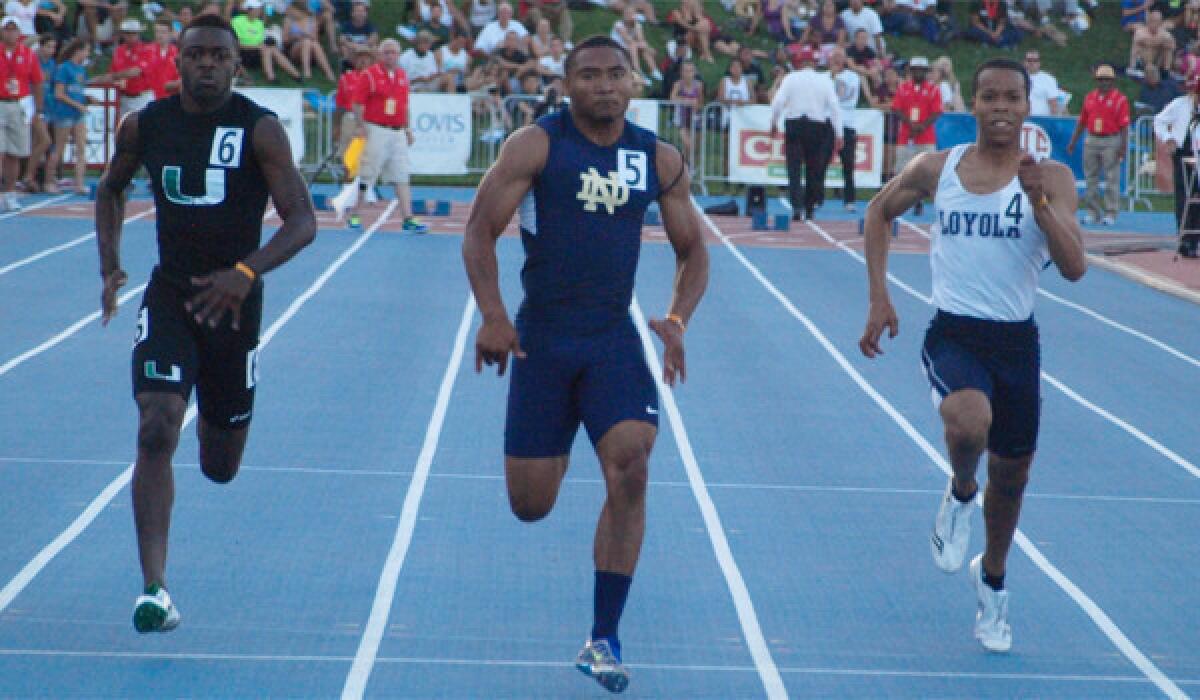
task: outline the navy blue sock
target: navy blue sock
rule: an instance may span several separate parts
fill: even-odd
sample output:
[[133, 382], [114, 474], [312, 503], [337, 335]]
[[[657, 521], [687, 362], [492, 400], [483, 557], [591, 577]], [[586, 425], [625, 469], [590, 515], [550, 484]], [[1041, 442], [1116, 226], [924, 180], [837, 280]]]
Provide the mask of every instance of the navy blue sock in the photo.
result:
[[985, 568], [981, 566], [982, 575], [982, 579], [984, 583], [995, 591], [1000, 591], [1004, 589], [1004, 575], [996, 576], [989, 574]]
[[595, 575], [594, 604], [594, 624], [591, 635], [592, 639], [608, 638], [616, 642], [618, 626], [633, 577], [617, 573], [596, 570]]

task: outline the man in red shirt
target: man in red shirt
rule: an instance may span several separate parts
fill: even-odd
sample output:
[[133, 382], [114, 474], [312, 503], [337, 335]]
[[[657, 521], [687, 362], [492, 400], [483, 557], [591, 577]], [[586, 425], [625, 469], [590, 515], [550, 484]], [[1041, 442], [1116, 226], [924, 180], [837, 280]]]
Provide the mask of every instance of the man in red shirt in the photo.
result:
[[[408, 149], [414, 141], [413, 133], [409, 125], [409, 85], [406, 73], [399, 65], [400, 45], [395, 39], [386, 39], [379, 45], [379, 60], [363, 72], [353, 106], [355, 116], [358, 122], [357, 135], [366, 137], [366, 142], [359, 171], [359, 200], [380, 181], [393, 183], [399, 209], [404, 221], [402, 230], [415, 233], [425, 233], [429, 228], [412, 216], [409, 180], [409, 164]], [[355, 202], [349, 224], [354, 228], [358, 222], [358, 202]]]
[[[1083, 157], [1083, 164], [1087, 187], [1082, 204], [1091, 211], [1089, 224], [1114, 224], [1119, 204], [1120, 169], [1126, 150], [1130, 120], [1130, 108], [1127, 98], [1114, 88], [1115, 72], [1111, 65], [1103, 64], [1097, 67], [1094, 74], [1097, 88], [1087, 94], [1075, 128], [1067, 148], [1068, 154], [1073, 153], [1079, 137], [1085, 128], [1088, 132]], [[1103, 200], [1098, 192], [1100, 179], [1104, 184]]]
[[179, 92], [180, 88], [180, 78], [176, 64], [178, 49], [172, 40], [172, 34], [169, 22], [157, 21], [154, 24], [154, 42], [146, 47], [151, 59], [152, 68], [149, 83], [155, 99], [160, 99]]
[[[934, 152], [936, 148], [936, 136], [933, 125], [942, 112], [942, 101], [939, 85], [926, 79], [930, 68], [925, 56], [914, 56], [908, 63], [909, 79], [900, 83], [892, 104], [892, 111], [897, 115], [899, 123], [897, 138], [897, 172], [901, 170], [920, 153]], [[922, 213], [923, 204], [919, 199], [913, 211], [918, 215]]]
[[120, 45], [115, 48], [110, 68], [110, 72], [120, 92], [119, 117], [123, 118], [127, 113], [139, 110], [155, 99], [151, 83], [156, 52], [154, 45], [143, 43], [139, 34], [145, 29], [137, 18], [127, 18], [120, 25]]
[[[21, 41], [20, 25], [16, 17], [6, 16], [0, 19], [0, 155], [0, 203], [5, 211], [16, 211], [22, 208], [13, 189], [18, 175], [20, 159], [30, 156], [31, 144], [31, 115], [43, 112], [43, 78], [39, 61], [35, 53]], [[28, 111], [24, 105], [32, 96], [33, 109]]]

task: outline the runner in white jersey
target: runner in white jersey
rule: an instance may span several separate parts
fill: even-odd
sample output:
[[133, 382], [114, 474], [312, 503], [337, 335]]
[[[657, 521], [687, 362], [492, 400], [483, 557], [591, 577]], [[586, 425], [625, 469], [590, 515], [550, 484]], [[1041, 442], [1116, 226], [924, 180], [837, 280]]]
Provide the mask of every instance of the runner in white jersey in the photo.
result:
[[1077, 196], [1071, 171], [1059, 162], [1036, 161], [1019, 147], [1022, 125], [1029, 112], [1030, 78], [1020, 63], [1006, 59], [991, 59], [975, 71], [973, 109], [977, 122], [976, 143], [919, 156], [881, 190], [869, 205], [864, 228], [871, 306], [859, 349], [870, 359], [881, 353], [880, 338], [885, 328], [895, 338], [899, 323], [887, 290], [886, 264], [892, 221], [922, 197], [933, 197], [937, 216], [931, 238], [933, 301], [938, 310], [925, 336], [922, 357], [944, 425], [947, 451], [953, 470], [936, 517], [930, 544], [936, 565], [947, 573], [961, 569], [969, 539], [971, 509], [978, 489], [975, 477], [980, 456], [988, 450], [988, 477], [983, 512], [986, 534], [985, 552], [971, 560], [970, 571], [978, 600], [975, 635], [988, 651], [1007, 652], [1012, 642], [1004, 575], [1038, 434], [1040, 353], [1033, 308], [1039, 272], [1052, 261], [1064, 278], [1075, 282], [1087, 271], [1081, 231], [1075, 218]]

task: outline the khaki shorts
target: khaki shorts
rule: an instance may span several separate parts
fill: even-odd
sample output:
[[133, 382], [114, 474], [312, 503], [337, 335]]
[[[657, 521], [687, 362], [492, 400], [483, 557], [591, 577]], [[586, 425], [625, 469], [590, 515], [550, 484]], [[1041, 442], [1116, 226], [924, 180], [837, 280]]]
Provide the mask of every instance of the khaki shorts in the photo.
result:
[[7, 155], [19, 157], [26, 157], [30, 155], [31, 145], [31, 125], [26, 120], [26, 113], [19, 101], [2, 101], [0, 105], [0, 153]]
[[346, 111], [341, 115], [340, 124], [339, 138], [337, 146], [337, 154], [344, 154], [349, 144], [356, 135], [356, 131], [359, 123], [354, 111]]
[[367, 136], [359, 171], [360, 183], [370, 186], [377, 184], [408, 184], [410, 168], [409, 163], [407, 133], [403, 130], [397, 130], [366, 123]]
[[912, 160], [918, 155], [922, 153], [931, 153], [936, 151], [936, 144], [913, 144], [911, 145], [901, 145], [897, 146], [897, 157], [896, 172], [899, 173]]

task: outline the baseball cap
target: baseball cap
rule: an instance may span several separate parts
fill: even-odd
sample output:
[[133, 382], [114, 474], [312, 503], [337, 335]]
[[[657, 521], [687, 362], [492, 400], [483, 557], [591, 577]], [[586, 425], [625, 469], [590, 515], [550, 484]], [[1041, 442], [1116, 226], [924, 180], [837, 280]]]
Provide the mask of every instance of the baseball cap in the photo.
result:
[[426, 40], [431, 42], [435, 40], [435, 36], [429, 31], [425, 29], [421, 29], [423, 30], [418, 31], [415, 37], [416, 41]]
[[0, 27], [11, 25], [18, 27], [20, 26], [19, 20], [13, 16], [4, 16], [0, 21]]
[[927, 58], [924, 56], [915, 56], [910, 59], [908, 66], [910, 68], [929, 68], [929, 64]]
[[144, 28], [141, 22], [135, 18], [127, 18], [120, 23], [119, 28], [119, 32], [133, 32], [138, 33], [142, 32]]
[[811, 47], [807, 45], [803, 45], [798, 47], [789, 49], [794, 63], [798, 64], [806, 62], [815, 62], [815, 53]]
[[1101, 78], [1115, 78], [1115, 73], [1113, 67], [1106, 64], [1102, 64], [1095, 69], [1094, 77], [1098, 79]]

